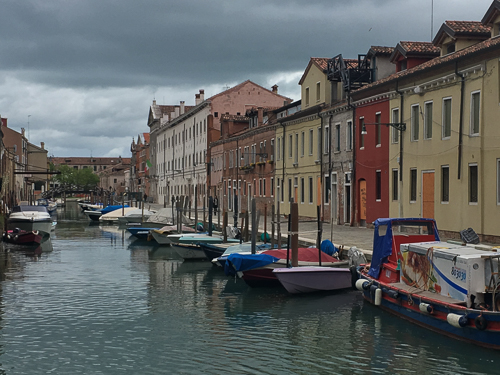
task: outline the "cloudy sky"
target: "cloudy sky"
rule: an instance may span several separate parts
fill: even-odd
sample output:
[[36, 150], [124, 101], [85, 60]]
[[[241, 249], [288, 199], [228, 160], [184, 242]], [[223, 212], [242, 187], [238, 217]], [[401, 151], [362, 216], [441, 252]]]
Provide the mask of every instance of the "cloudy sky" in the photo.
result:
[[248, 79], [268, 88], [275, 84], [279, 85], [279, 93], [298, 100], [300, 95], [298, 82], [311, 57], [332, 57], [340, 53], [346, 58], [356, 58], [358, 54], [366, 53], [371, 45], [395, 46], [399, 41], [431, 41], [431, 29], [435, 34], [445, 20], [480, 21], [493, 0], [198, 0], [0, 0], [0, 115], [8, 120], [8, 126], [18, 131], [25, 127], [30, 142], [38, 145], [43, 141], [52, 156], [129, 156], [131, 139], [148, 130], [147, 123], [148, 109], [154, 98], [160, 104], [177, 104], [182, 100], [193, 106], [195, 93], [204, 88], [206, 98]]

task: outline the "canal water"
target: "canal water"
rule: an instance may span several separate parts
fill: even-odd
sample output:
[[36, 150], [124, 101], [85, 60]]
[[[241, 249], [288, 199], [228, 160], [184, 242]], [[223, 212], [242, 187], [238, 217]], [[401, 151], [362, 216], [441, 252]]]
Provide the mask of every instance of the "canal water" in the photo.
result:
[[206, 262], [182, 262], [171, 249], [133, 240], [126, 231], [115, 226], [91, 225], [74, 203], [58, 210], [58, 225], [51, 239], [53, 251], [36, 256], [16, 251], [2, 252], [0, 266], [0, 374], [309, 374], [499, 374], [499, 353], [447, 338], [420, 328], [381, 311], [364, 301], [357, 291], [332, 294], [291, 296], [283, 289], [251, 289], [242, 281], [226, 277], [221, 270]]

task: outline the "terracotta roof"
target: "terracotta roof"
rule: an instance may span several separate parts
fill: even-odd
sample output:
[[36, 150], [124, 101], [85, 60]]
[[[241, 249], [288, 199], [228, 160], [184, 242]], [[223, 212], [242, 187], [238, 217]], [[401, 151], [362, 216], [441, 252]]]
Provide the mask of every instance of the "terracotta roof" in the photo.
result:
[[433, 42], [434, 45], [438, 45], [442, 44], [446, 37], [450, 37], [456, 39], [461, 37], [477, 39], [482, 39], [480, 40], [488, 39], [491, 35], [491, 30], [490, 26], [485, 25], [480, 22], [474, 21], [445, 21], [434, 37]]
[[310, 69], [313, 64], [315, 65], [325, 73], [326, 73], [328, 65], [328, 60], [329, 62], [330, 58], [319, 58], [311, 57], [307, 66], [304, 72], [299, 81], [300, 86], [307, 75]]
[[407, 54], [433, 54], [440, 55], [440, 49], [429, 42], [418, 42], [406, 41], [402, 41], [398, 44], [406, 51]]
[[311, 62], [312, 60], [318, 67], [324, 71], [326, 71], [328, 67], [328, 61], [331, 59], [327, 58], [311, 58]]
[[491, 30], [490, 26], [483, 25], [480, 21], [445, 21], [445, 24], [449, 26], [455, 33], [485, 33], [489, 35]]
[[393, 53], [394, 49], [394, 47], [378, 46], [372, 46], [371, 45], [369, 53], [371, 51], [374, 56], [376, 54], [381, 55], [390, 55]]
[[489, 50], [500, 50], [500, 37], [496, 38], [493, 38], [480, 42], [468, 47], [450, 54], [445, 55], [441, 57], [437, 57], [410, 69], [398, 72], [387, 77], [365, 86], [353, 92], [352, 94], [360, 93], [378, 86], [381, 86], [392, 81], [406, 77], [422, 73], [427, 70], [439, 67], [441, 65], [449, 64], [456, 61], [461, 61], [465, 58], [481, 52], [485, 52]]

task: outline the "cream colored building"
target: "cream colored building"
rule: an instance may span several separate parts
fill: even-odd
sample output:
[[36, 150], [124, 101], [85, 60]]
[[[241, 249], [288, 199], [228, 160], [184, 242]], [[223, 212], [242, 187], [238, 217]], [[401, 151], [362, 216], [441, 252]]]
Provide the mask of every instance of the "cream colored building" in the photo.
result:
[[277, 127], [276, 134], [276, 167], [275, 171], [276, 185], [276, 204], [280, 203], [280, 213], [289, 213], [291, 200], [298, 203], [300, 217], [317, 217], [317, 205], [321, 205], [322, 147], [323, 138], [322, 133], [322, 119], [320, 114], [325, 102], [330, 102], [331, 94], [331, 85], [326, 75], [328, 58], [311, 58], [309, 63], [299, 83], [301, 87], [301, 110], [294, 114], [278, 116], [278, 122], [282, 125]]
[[[390, 215], [408, 217], [434, 217], [441, 232], [457, 233], [463, 229], [472, 228], [486, 241], [500, 235], [498, 220], [500, 213], [500, 128], [497, 123], [500, 116], [500, 39], [499, 35], [500, 15], [500, 2], [495, 0], [481, 22], [467, 22], [447, 21], [437, 33], [433, 43], [441, 49], [441, 56], [408, 70], [402, 71], [379, 83], [380, 90], [392, 93], [390, 107], [396, 123], [399, 116], [406, 125], [401, 147], [397, 134], [391, 134], [389, 162], [391, 174], [390, 189]], [[398, 180], [401, 160], [402, 181]]]

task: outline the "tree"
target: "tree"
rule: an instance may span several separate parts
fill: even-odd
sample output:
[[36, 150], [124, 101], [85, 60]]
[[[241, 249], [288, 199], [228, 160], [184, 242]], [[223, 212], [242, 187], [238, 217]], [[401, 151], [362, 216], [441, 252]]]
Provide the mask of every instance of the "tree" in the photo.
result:
[[98, 186], [99, 182], [99, 177], [92, 172], [89, 168], [77, 169], [72, 168], [66, 165], [61, 165], [56, 168], [62, 173], [55, 175], [54, 179], [62, 186], [67, 189], [75, 189], [89, 191], [93, 189]]

